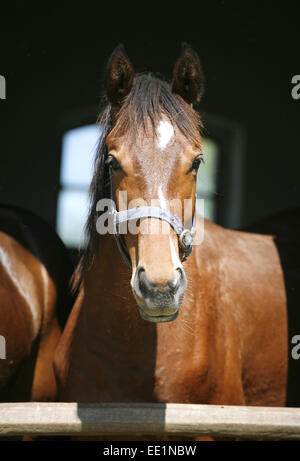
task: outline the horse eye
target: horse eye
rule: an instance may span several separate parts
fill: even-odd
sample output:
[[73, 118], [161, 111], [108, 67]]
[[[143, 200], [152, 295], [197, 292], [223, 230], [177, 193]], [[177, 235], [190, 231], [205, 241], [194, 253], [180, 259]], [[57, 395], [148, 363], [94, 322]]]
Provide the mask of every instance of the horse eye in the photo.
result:
[[190, 169], [191, 173], [193, 171], [197, 172], [199, 167], [202, 161], [203, 163], [204, 161], [204, 160], [202, 156], [203, 155], [200, 155], [198, 156], [193, 160], [192, 165]]
[[105, 162], [106, 164], [107, 165], [111, 167], [113, 171], [118, 172], [122, 171], [122, 168], [120, 164], [114, 156], [110, 154]]

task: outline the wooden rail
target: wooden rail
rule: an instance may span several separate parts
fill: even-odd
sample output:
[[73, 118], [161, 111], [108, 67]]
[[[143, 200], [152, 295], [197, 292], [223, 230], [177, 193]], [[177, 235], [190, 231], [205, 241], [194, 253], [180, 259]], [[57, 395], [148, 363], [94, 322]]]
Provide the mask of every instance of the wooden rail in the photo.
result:
[[175, 436], [180, 440], [180, 436], [195, 436], [207, 435], [220, 438], [240, 438], [266, 440], [272, 439], [283, 440], [300, 440], [300, 408], [256, 407], [201, 405], [181, 404], [144, 404], [130, 403], [126, 404], [98, 403], [31, 403], [0, 403], [0, 436], [37, 435], [105, 436], [108, 441], [111, 434], [150, 435], [167, 434]]

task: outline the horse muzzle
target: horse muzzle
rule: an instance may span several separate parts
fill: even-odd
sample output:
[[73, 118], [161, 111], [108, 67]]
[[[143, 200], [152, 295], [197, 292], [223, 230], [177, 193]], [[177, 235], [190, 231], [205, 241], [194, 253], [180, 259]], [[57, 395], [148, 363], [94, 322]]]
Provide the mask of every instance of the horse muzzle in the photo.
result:
[[174, 320], [178, 316], [179, 310], [187, 284], [186, 277], [183, 269], [179, 267], [175, 270], [173, 276], [170, 280], [156, 281], [150, 280], [144, 267], [138, 267], [135, 273], [132, 284], [132, 289], [139, 308], [139, 311], [143, 319], [153, 322], [166, 322]]

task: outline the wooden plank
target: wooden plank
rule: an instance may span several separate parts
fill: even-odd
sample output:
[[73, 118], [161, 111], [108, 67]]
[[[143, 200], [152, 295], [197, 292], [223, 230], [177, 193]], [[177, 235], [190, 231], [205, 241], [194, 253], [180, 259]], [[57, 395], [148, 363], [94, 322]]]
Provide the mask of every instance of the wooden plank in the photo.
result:
[[99, 403], [42, 403], [31, 402], [27, 403], [0, 403], [0, 436], [8, 436], [29, 434], [34, 435], [66, 435], [79, 436], [90, 435], [95, 436], [117, 434], [151, 435], [166, 434], [179, 436], [196, 436], [207, 435], [223, 438], [232, 438], [293, 440], [300, 439], [300, 408], [254, 407], [177, 404], [143, 404], [131, 403], [127, 404]]

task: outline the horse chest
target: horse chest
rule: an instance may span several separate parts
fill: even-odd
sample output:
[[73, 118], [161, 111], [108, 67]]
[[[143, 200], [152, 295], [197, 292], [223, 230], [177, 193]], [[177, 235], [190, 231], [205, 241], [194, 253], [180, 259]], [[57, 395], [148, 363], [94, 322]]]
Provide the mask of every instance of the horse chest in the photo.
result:
[[90, 401], [99, 401], [108, 402], [112, 401], [161, 402], [192, 402], [205, 401], [207, 396], [208, 382], [207, 368], [201, 364], [200, 360], [195, 360], [195, 356], [187, 358], [185, 349], [179, 347], [172, 350], [154, 350], [153, 354], [133, 359], [132, 357], [119, 355], [118, 359], [114, 360], [112, 355], [105, 354], [101, 356], [94, 354], [92, 362], [90, 357], [77, 357], [71, 368], [68, 380], [72, 385], [68, 386], [70, 395], [64, 396], [67, 400]]
[[200, 360], [195, 360], [191, 353], [189, 358], [182, 351], [178, 350], [164, 358], [159, 359], [155, 371], [155, 377], [154, 394], [157, 401], [166, 402], [187, 402], [206, 401], [209, 378], [208, 366]]

